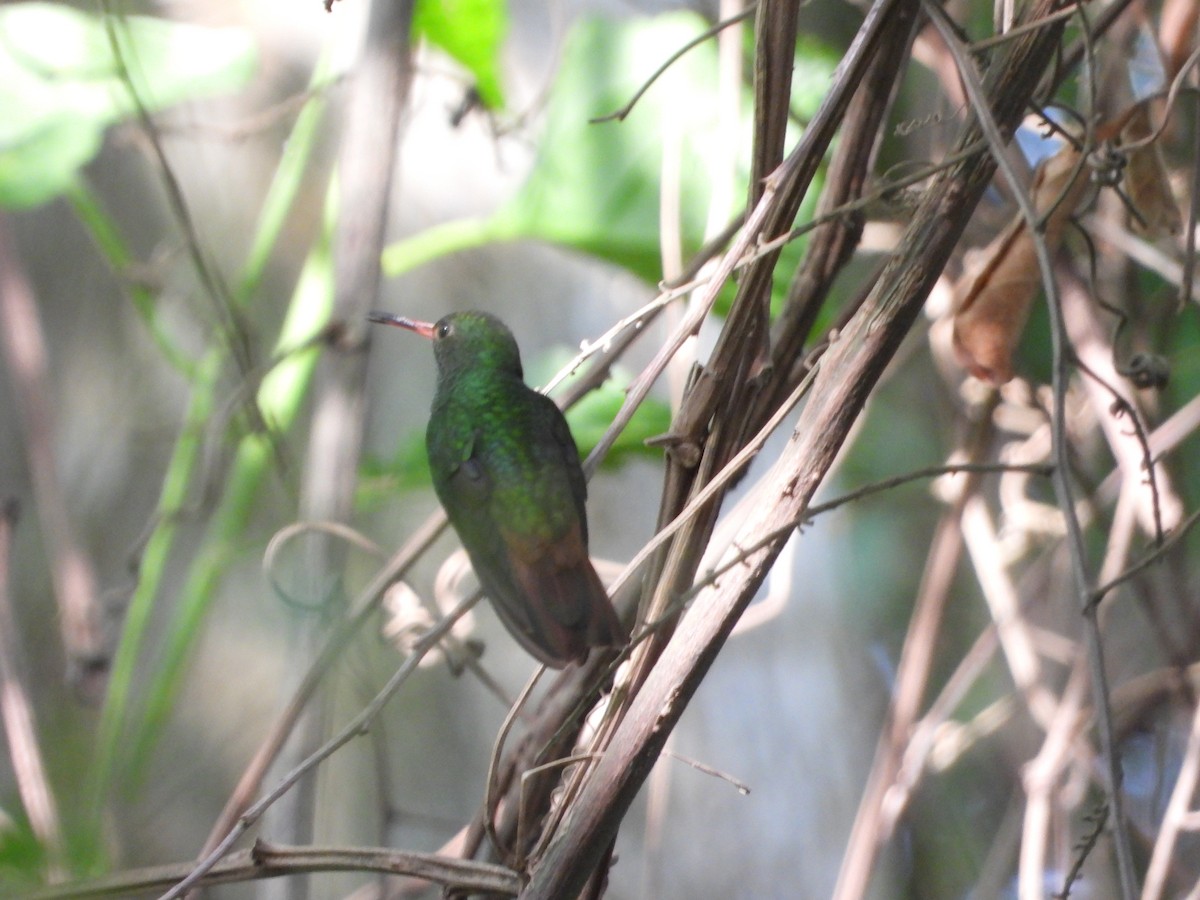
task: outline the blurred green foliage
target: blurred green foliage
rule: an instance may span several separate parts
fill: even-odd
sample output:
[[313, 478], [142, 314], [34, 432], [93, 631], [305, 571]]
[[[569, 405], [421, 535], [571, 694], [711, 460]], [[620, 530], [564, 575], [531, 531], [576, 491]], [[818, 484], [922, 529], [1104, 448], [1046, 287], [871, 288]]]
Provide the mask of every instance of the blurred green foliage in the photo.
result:
[[[618, 20], [595, 18], [581, 20], [568, 36], [550, 96], [534, 169], [513, 198], [485, 220], [452, 221], [392, 244], [383, 255], [384, 272], [393, 277], [451, 253], [492, 242], [523, 239], [539, 240], [618, 265], [654, 284], [662, 279], [661, 205], [664, 188], [678, 192], [680, 236], [685, 259], [701, 247], [714, 187], [734, 174], [720, 168], [721, 155], [713, 149], [732, 141], [739, 155], [733, 196], [745, 196], [749, 167], [751, 93], [747, 89], [741, 104], [742, 118], [734, 134], [724, 128], [716, 105], [717, 55], [712, 41], [695, 46], [650, 86], [622, 120], [595, 121], [621, 110], [651, 78], [670, 50], [683, 47], [709, 27], [703, 18], [687, 11], [644, 19]], [[806, 39], [798, 59], [793, 106], [799, 117], [811, 116], [823, 97], [838, 56], [815, 39]], [[789, 262], [780, 267], [777, 299], [805, 244], [796, 240], [784, 252]], [[665, 175], [679, 183], [663, 185], [666, 147], [677, 161]], [[813, 201], [807, 201], [801, 217], [810, 216]], [[810, 197], [819, 194], [819, 179]]]
[[508, 5], [502, 0], [419, 0], [414, 8], [413, 33], [430, 41], [464, 66], [472, 74], [479, 97], [489, 109], [497, 110], [505, 106], [501, 69], [501, 54], [508, 29]]
[[[0, 7], [0, 190], [0, 206], [20, 208], [41, 204], [65, 192], [73, 183], [79, 169], [97, 153], [106, 128], [134, 114], [139, 104], [148, 111], [157, 111], [186, 100], [228, 91], [245, 85], [255, 70], [256, 54], [250, 34], [238, 29], [219, 29], [139, 16], [111, 19], [51, 3], [17, 3]], [[114, 44], [123, 51], [115, 55]]]
[[[135, 575], [109, 682], [86, 765], [91, 766], [68, 819], [71, 866], [77, 873], [101, 871], [109, 865], [103, 813], [119, 791], [136, 792], [173, 711], [194, 649], [229, 564], [260, 536], [249, 534], [251, 515], [276, 466], [280, 439], [300, 421], [331, 306], [334, 275], [328, 240], [336, 206], [336, 182], [328, 178], [325, 225], [302, 252], [305, 262], [276, 335], [251, 336], [261, 379], [248, 388], [266, 429], [247, 428], [247, 417], [222, 414], [231, 362], [227, 345], [215, 334], [198, 352], [159, 319], [159, 296], [145, 285], [126, 285], [153, 345], [188, 387], [150, 528], [138, 549]], [[466, 247], [499, 240], [535, 239], [621, 267], [654, 284], [662, 278], [662, 196], [677, 191], [683, 256], [696, 252], [713, 224], [705, 220], [717, 183], [731, 190], [736, 210], [747, 190], [751, 95], [742, 97], [740, 123], [731, 134], [717, 114], [717, 53], [711, 40], [692, 49], [649, 88], [623, 121], [591, 122], [627, 104], [670, 53], [702, 33], [709, 24], [695, 13], [681, 12], [645, 19], [580, 21], [568, 35], [550, 94], [532, 173], [516, 194], [483, 222], [450, 222], [389, 247], [382, 262], [392, 277]], [[0, 6], [0, 207], [31, 207], [65, 196], [114, 273], [136, 268], [139, 256], [88, 186], [84, 171], [113, 124], [247, 85], [256, 70], [257, 51], [248, 33], [139, 16], [95, 14], [52, 3], [16, 3]], [[321, 129], [332, 54], [326, 49], [280, 155], [243, 262], [227, 298], [237, 322], [256, 302], [270, 262], [278, 252]], [[507, 6], [493, 0], [421, 0], [413, 30], [467, 67], [485, 106], [498, 111], [506, 105], [500, 61], [508, 23]], [[429, 484], [422, 437], [410, 434], [388, 461], [368, 460], [363, 467], [362, 501]], [[629, 376], [619, 372], [568, 412], [582, 454], [594, 448], [623, 401]], [[799, 128], [823, 97], [838, 55], [806, 38], [797, 58], [793, 106]], [[670, 430], [670, 409], [659, 399], [643, 403], [604, 461], [610, 467], [647, 452], [646, 439]], [[0, 813], [0, 880], [45, 869], [45, 857], [24, 822], [7, 823]], [[208, 504], [203, 530], [190, 546], [180, 539], [181, 512], [203, 494]], [[804, 247], [801, 240], [789, 245], [777, 276], [777, 299]], [[213, 471], [204, 451], [223, 440], [232, 445]], [[719, 143], [736, 148], [737, 164], [731, 171], [712, 150]], [[170, 569], [178, 574], [178, 590], [166, 598]]]

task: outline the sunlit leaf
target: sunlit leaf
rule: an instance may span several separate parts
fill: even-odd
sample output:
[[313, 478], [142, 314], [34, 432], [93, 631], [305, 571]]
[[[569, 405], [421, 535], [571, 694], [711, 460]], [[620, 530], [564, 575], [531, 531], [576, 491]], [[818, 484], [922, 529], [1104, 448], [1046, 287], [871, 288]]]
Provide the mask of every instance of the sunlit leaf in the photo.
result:
[[124, 61], [129, 78], [146, 109], [154, 111], [188, 99], [236, 88], [247, 81], [256, 65], [254, 47], [248, 32], [236, 29], [217, 29], [132, 15], [113, 21], [120, 57], [116, 57], [103, 19], [59, 4], [25, 3], [0, 6], [0, 165], [0, 206], [27, 207], [52, 199], [68, 187], [78, 169], [96, 154], [105, 127], [130, 115], [137, 108], [121, 75], [120, 59]]
[[0, 890], [11, 896], [33, 891], [37, 886], [46, 864], [46, 852], [24, 816], [11, 817], [6, 809], [0, 808]]
[[660, 205], [664, 149], [670, 143], [679, 143], [680, 169], [667, 175], [679, 179], [684, 252], [697, 250], [702, 239], [710, 187], [715, 179], [731, 175], [713, 171], [712, 142], [717, 139], [716, 52], [712, 42], [699, 45], [678, 61], [644, 94], [624, 121], [590, 122], [624, 107], [670, 53], [696, 36], [706, 27], [699, 15], [678, 13], [635, 22], [617, 23], [603, 18], [581, 21], [567, 40], [549, 104], [537, 162], [526, 184], [495, 218], [512, 223], [513, 230], [617, 263], [651, 281], [660, 280]]
[[[734, 131], [724, 127], [717, 106], [717, 51], [713, 41], [703, 42], [678, 59], [647, 89], [623, 120], [592, 121], [623, 109], [669, 56], [709, 27], [700, 16], [682, 11], [641, 20], [585, 19], [577, 24], [567, 40], [549, 101], [537, 159], [526, 182], [512, 199], [487, 219], [448, 222], [387, 248], [382, 263], [391, 277], [449, 253], [498, 240], [539, 239], [620, 265], [652, 283], [661, 280], [662, 197], [665, 189], [679, 195], [681, 243], [686, 258], [702, 245], [711, 196], [719, 181], [733, 179], [734, 198], [746, 195], [751, 101], [748, 91], [742, 105], [743, 119]], [[810, 114], [823, 98], [837, 56], [812, 39], [802, 42], [795, 88], [797, 111]], [[804, 242], [794, 242], [785, 251], [785, 262], [776, 271], [776, 296], [781, 295], [801, 253]], [[740, 156], [732, 173], [712, 148], [733, 141]], [[802, 206], [801, 218], [810, 214], [819, 190], [819, 178]]]
[[479, 96], [488, 108], [499, 109], [505, 104], [499, 60], [508, 25], [507, 4], [502, 0], [420, 0], [415, 7], [413, 26], [414, 34], [424, 37], [460, 63], [472, 73]]
[[76, 172], [92, 158], [99, 148], [104, 130], [93, 121], [83, 120], [67, 114], [55, 118], [44, 117], [37, 125], [16, 136], [5, 135], [0, 141], [0, 207], [21, 208], [33, 206], [51, 199], [64, 191], [72, 182]]
[[566, 42], [549, 101], [537, 159], [530, 176], [515, 196], [493, 215], [483, 221], [450, 222], [388, 248], [384, 255], [384, 271], [393, 276], [448, 253], [496, 240], [539, 239], [616, 263], [653, 282], [660, 279], [660, 202], [664, 142], [682, 141], [678, 172], [684, 249], [689, 253], [700, 246], [710, 190], [715, 178], [731, 176], [714, 170], [712, 147], [718, 125], [715, 107], [716, 59], [712, 42], [698, 46], [673, 65], [646, 93], [624, 121], [590, 122], [624, 107], [674, 49], [681, 47], [707, 26], [693, 13], [676, 13], [640, 20], [585, 19], [576, 24]]

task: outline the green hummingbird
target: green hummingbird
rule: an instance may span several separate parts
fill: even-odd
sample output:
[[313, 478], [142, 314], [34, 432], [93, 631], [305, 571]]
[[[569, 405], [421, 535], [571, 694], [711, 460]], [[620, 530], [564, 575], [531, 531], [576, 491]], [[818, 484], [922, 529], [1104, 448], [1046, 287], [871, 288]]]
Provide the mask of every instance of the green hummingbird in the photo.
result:
[[426, 447], [435, 491], [466, 551], [482, 587], [508, 630], [529, 653], [553, 669], [584, 658], [593, 646], [621, 646], [629, 639], [589, 558], [585, 482], [576, 445], [564, 416], [552, 400], [525, 385], [518, 346], [512, 333], [498, 318], [483, 312], [453, 313], [432, 324], [382, 312], [371, 312], [370, 321], [403, 327], [432, 341], [439, 376], [426, 434]]

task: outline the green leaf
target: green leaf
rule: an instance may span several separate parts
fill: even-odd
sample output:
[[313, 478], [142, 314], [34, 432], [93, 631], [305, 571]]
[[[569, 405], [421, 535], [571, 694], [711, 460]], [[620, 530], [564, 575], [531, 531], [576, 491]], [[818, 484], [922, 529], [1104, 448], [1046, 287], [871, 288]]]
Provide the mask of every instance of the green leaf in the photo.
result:
[[492, 240], [540, 239], [616, 263], [653, 282], [661, 279], [659, 198], [664, 141], [680, 141], [680, 184], [685, 253], [695, 251], [701, 244], [711, 182], [716, 176], [708, 143], [715, 135], [716, 50], [711, 43], [700, 45], [674, 64], [643, 97], [624, 122], [590, 123], [590, 119], [606, 115], [626, 104], [671, 51], [690, 41], [706, 27], [702, 18], [692, 13], [675, 13], [649, 19], [617, 22], [600, 18], [579, 21], [568, 37], [548, 104], [546, 122], [534, 168], [517, 195], [489, 218], [460, 229], [454, 222], [430, 230], [439, 236], [431, 242], [420, 235], [387, 248], [382, 265], [389, 276], [395, 276], [437, 256]]
[[603, 18], [580, 21], [568, 39], [549, 102], [545, 128], [536, 165], [518, 195], [497, 213], [497, 220], [512, 223], [513, 230], [614, 262], [653, 282], [660, 279], [660, 201], [665, 147], [678, 148], [682, 233], [685, 255], [701, 246], [712, 182], [730, 174], [714, 170], [712, 147], [718, 136], [716, 46], [711, 42], [702, 43], [673, 64], [642, 97], [623, 121], [590, 122], [624, 107], [670, 53], [697, 36], [707, 25], [694, 13], [675, 13], [644, 20], [617, 23]]
[[[581, 454], [585, 457], [596, 446], [615, 418], [625, 398], [627, 381], [620, 386], [611, 380], [585, 396], [565, 414]], [[671, 423], [671, 410], [666, 402], [648, 397], [637, 409], [629, 423], [619, 436], [603, 462], [603, 468], [616, 468], [632, 457], [640, 456], [661, 459], [663, 451], [659, 448], [646, 446], [646, 441], [669, 431]]]
[[[103, 131], [91, 122], [64, 115], [57, 118], [45, 117], [33, 128], [10, 140], [7, 135], [0, 136], [0, 207], [25, 208], [40, 204], [64, 192], [73, 184], [76, 172], [92, 158], [99, 149]], [[6, 101], [0, 97], [0, 105]]]
[[130, 81], [147, 110], [158, 110], [188, 99], [231, 89], [246, 83], [255, 66], [255, 51], [249, 33], [239, 29], [219, 29], [133, 16], [112, 22], [120, 55], [115, 57], [104, 19], [65, 6], [43, 3], [19, 3], [0, 7], [0, 142], [0, 206], [25, 207], [48, 201], [69, 188], [79, 168], [95, 155], [106, 127], [132, 114], [137, 107], [122, 74], [122, 60]]
[[16, 897], [32, 893], [38, 888], [44, 886], [49, 861], [47, 849], [34, 832], [23, 810], [0, 807], [0, 896]]
[[[218, 504], [210, 520], [201, 550], [193, 557], [185, 581], [178, 591], [158, 670], [146, 691], [144, 713], [133, 724], [132, 737], [116, 746], [102, 745], [109, 757], [97, 768], [97, 787], [106, 788], [112, 765], [119, 761], [135, 777], [143, 776], [150, 751], [160, 737], [167, 718], [174, 709], [188, 660], [230, 562], [246, 543], [247, 525], [277, 457], [275, 442], [278, 434], [286, 434], [303, 408], [322, 349], [314, 339], [328, 320], [333, 307], [333, 263], [330, 244], [335, 214], [335, 189], [328, 189], [325, 220], [320, 238], [312, 245], [297, 282], [275, 347], [276, 362], [260, 381], [257, 403], [272, 432], [254, 431], [241, 437]], [[140, 600], [149, 614], [161, 583], [161, 573], [148, 573], [152, 549], [161, 546], [160, 566], [172, 546], [173, 535], [165, 530], [184, 501], [168, 495], [169, 490], [186, 490], [193, 476], [194, 460], [177, 469], [174, 459], [160, 506], [165, 512], [144, 553], [142, 571], [118, 655], [118, 664], [126, 653], [134, 662], [143, 636], [133, 632], [129, 618]], [[116, 701], [117, 668], [115, 664], [104, 721], [113, 723], [101, 734], [120, 741], [118, 728], [128, 697]], [[176, 446], [176, 459], [194, 452], [195, 431], [188, 427]], [[192, 404], [212, 403], [214, 384], [197, 382]], [[304, 140], [308, 130], [298, 121], [292, 135], [297, 141]], [[277, 174], [292, 186], [298, 185], [283, 168]], [[210, 416], [197, 409], [195, 421], [208, 421]], [[119, 749], [121, 759], [112, 758]]]
[[[586, 457], [594, 448], [611, 425], [624, 401], [631, 379], [628, 372], [618, 368], [598, 387], [588, 392], [565, 413], [581, 456]], [[671, 411], [666, 402], [648, 397], [635, 412], [633, 418], [620, 435], [604, 461], [604, 468], [617, 467], [633, 455], [661, 458], [663, 450], [646, 446], [645, 441], [670, 431]], [[531, 384], [544, 384], [557, 372], [572, 362], [574, 355], [565, 348], [559, 348], [537, 358], [526, 369]]]
[[[748, 179], [751, 96], [747, 89], [742, 106], [744, 117], [734, 135], [724, 128], [717, 109], [717, 61], [714, 41], [699, 44], [674, 63], [649, 87], [623, 121], [590, 122], [623, 108], [670, 54], [706, 30], [708, 24], [696, 13], [678, 12], [645, 19], [618, 22], [599, 18], [579, 21], [568, 38], [548, 104], [545, 127], [532, 173], [515, 196], [488, 219], [445, 223], [388, 247], [383, 256], [384, 271], [393, 277], [449, 253], [501, 240], [538, 239], [617, 264], [653, 283], [661, 280], [660, 211], [666, 150], [679, 162], [666, 168], [680, 199], [681, 237], [685, 258], [702, 246], [711, 194], [721, 179], [734, 179], [734, 197], [744, 196]], [[801, 42], [795, 79], [795, 108], [811, 114], [823, 97], [838, 56], [813, 38]], [[790, 244], [776, 273], [776, 303], [803, 249], [803, 241]], [[739, 150], [738, 172], [732, 175], [713, 148], [731, 140]], [[810, 214], [821, 183], [818, 177], [802, 208], [801, 218]]]
[[499, 58], [508, 27], [507, 4], [502, 0], [421, 0], [416, 5], [413, 24], [414, 35], [423, 37], [440, 48], [470, 71], [474, 77], [480, 98], [489, 109], [501, 109], [504, 104]]

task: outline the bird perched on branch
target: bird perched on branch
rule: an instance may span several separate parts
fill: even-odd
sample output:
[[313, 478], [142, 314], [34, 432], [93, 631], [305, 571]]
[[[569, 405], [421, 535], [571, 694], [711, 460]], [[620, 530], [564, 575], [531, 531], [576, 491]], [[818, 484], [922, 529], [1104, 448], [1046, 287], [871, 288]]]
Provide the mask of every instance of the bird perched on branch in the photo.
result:
[[553, 401], [525, 385], [518, 347], [510, 330], [496, 317], [480, 312], [454, 313], [433, 324], [373, 311], [370, 321], [398, 326], [432, 340], [438, 371], [437, 388], [425, 437], [434, 488], [469, 557], [481, 585], [508, 630], [527, 651], [549, 667], [560, 668], [585, 658], [591, 648], [621, 646], [629, 639], [589, 558], [585, 504], [586, 486], [577, 449], [564, 416]]

